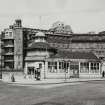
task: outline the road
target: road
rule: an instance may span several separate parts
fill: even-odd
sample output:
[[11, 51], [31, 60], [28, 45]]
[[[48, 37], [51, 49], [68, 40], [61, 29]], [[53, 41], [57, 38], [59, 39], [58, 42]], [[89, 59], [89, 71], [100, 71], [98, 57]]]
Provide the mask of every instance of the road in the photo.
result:
[[62, 86], [55, 87], [51, 88], [39, 88], [36, 86], [33, 87], [29, 86], [23, 86], [9, 85], [0, 81], [0, 105], [105, 105], [105, 81], [94, 81], [86, 82], [78, 84], [70, 85], [70, 84]]

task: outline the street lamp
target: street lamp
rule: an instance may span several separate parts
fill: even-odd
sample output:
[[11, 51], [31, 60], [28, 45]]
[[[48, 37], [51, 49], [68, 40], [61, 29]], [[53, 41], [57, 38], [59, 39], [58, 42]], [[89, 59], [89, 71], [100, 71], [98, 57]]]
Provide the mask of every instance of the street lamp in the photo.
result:
[[67, 67], [67, 63], [64, 59], [63, 62], [63, 66], [65, 78], [65, 82], [67, 78], [66, 77], [66, 73]]
[[44, 79], [46, 79], [46, 71], [45, 68], [46, 70], [45, 65], [46, 61], [46, 57], [45, 55], [44, 67]]
[[[0, 79], [2, 79], [2, 57], [1, 57], [1, 65], [0, 65]], [[2, 56], [2, 55], [1, 55]]]
[[[1, 50], [0, 56], [1, 56], [0, 61], [1, 61], [1, 64], [0, 64], [0, 79], [2, 79], [2, 43], [0, 42], [0, 50]], [[0, 40], [1, 41], [1, 40]]]
[[46, 65], [47, 53], [47, 46], [46, 44], [45, 50], [46, 56], [45, 54], [44, 65], [44, 79], [46, 79]]

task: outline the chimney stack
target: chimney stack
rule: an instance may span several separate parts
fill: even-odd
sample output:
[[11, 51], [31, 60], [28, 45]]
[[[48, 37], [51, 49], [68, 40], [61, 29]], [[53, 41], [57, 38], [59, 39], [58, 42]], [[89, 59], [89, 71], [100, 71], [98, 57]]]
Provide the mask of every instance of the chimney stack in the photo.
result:
[[15, 22], [15, 27], [22, 27], [22, 24], [21, 19], [16, 19]]

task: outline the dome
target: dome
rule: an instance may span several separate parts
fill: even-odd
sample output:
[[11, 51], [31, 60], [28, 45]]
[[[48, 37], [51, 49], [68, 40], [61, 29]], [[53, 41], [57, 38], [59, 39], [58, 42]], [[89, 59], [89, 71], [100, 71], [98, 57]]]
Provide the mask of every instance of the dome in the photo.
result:
[[60, 21], [55, 21], [57, 22], [53, 23], [52, 28], [63, 27], [64, 27], [64, 23]]
[[42, 32], [38, 32], [38, 34], [37, 32], [35, 36], [36, 36], [39, 37], [37, 36], [41, 37], [45, 37], [45, 34]]
[[56, 21], [58, 22], [55, 22], [49, 30], [54, 32], [57, 33], [65, 33], [69, 34], [73, 33], [72, 29], [70, 25], [67, 25], [60, 21]]
[[68, 32], [72, 33], [72, 30], [70, 25], [65, 25], [64, 30], [66, 31], [64, 32]]

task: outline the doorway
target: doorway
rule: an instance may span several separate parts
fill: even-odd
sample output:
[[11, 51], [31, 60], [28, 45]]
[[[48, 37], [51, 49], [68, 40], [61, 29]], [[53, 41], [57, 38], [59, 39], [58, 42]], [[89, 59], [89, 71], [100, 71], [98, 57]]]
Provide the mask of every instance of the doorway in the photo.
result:
[[77, 78], [79, 78], [79, 63], [77, 62], [71, 62], [70, 65], [70, 77]]
[[34, 67], [28, 67], [28, 71], [27, 74], [30, 75], [34, 75]]

